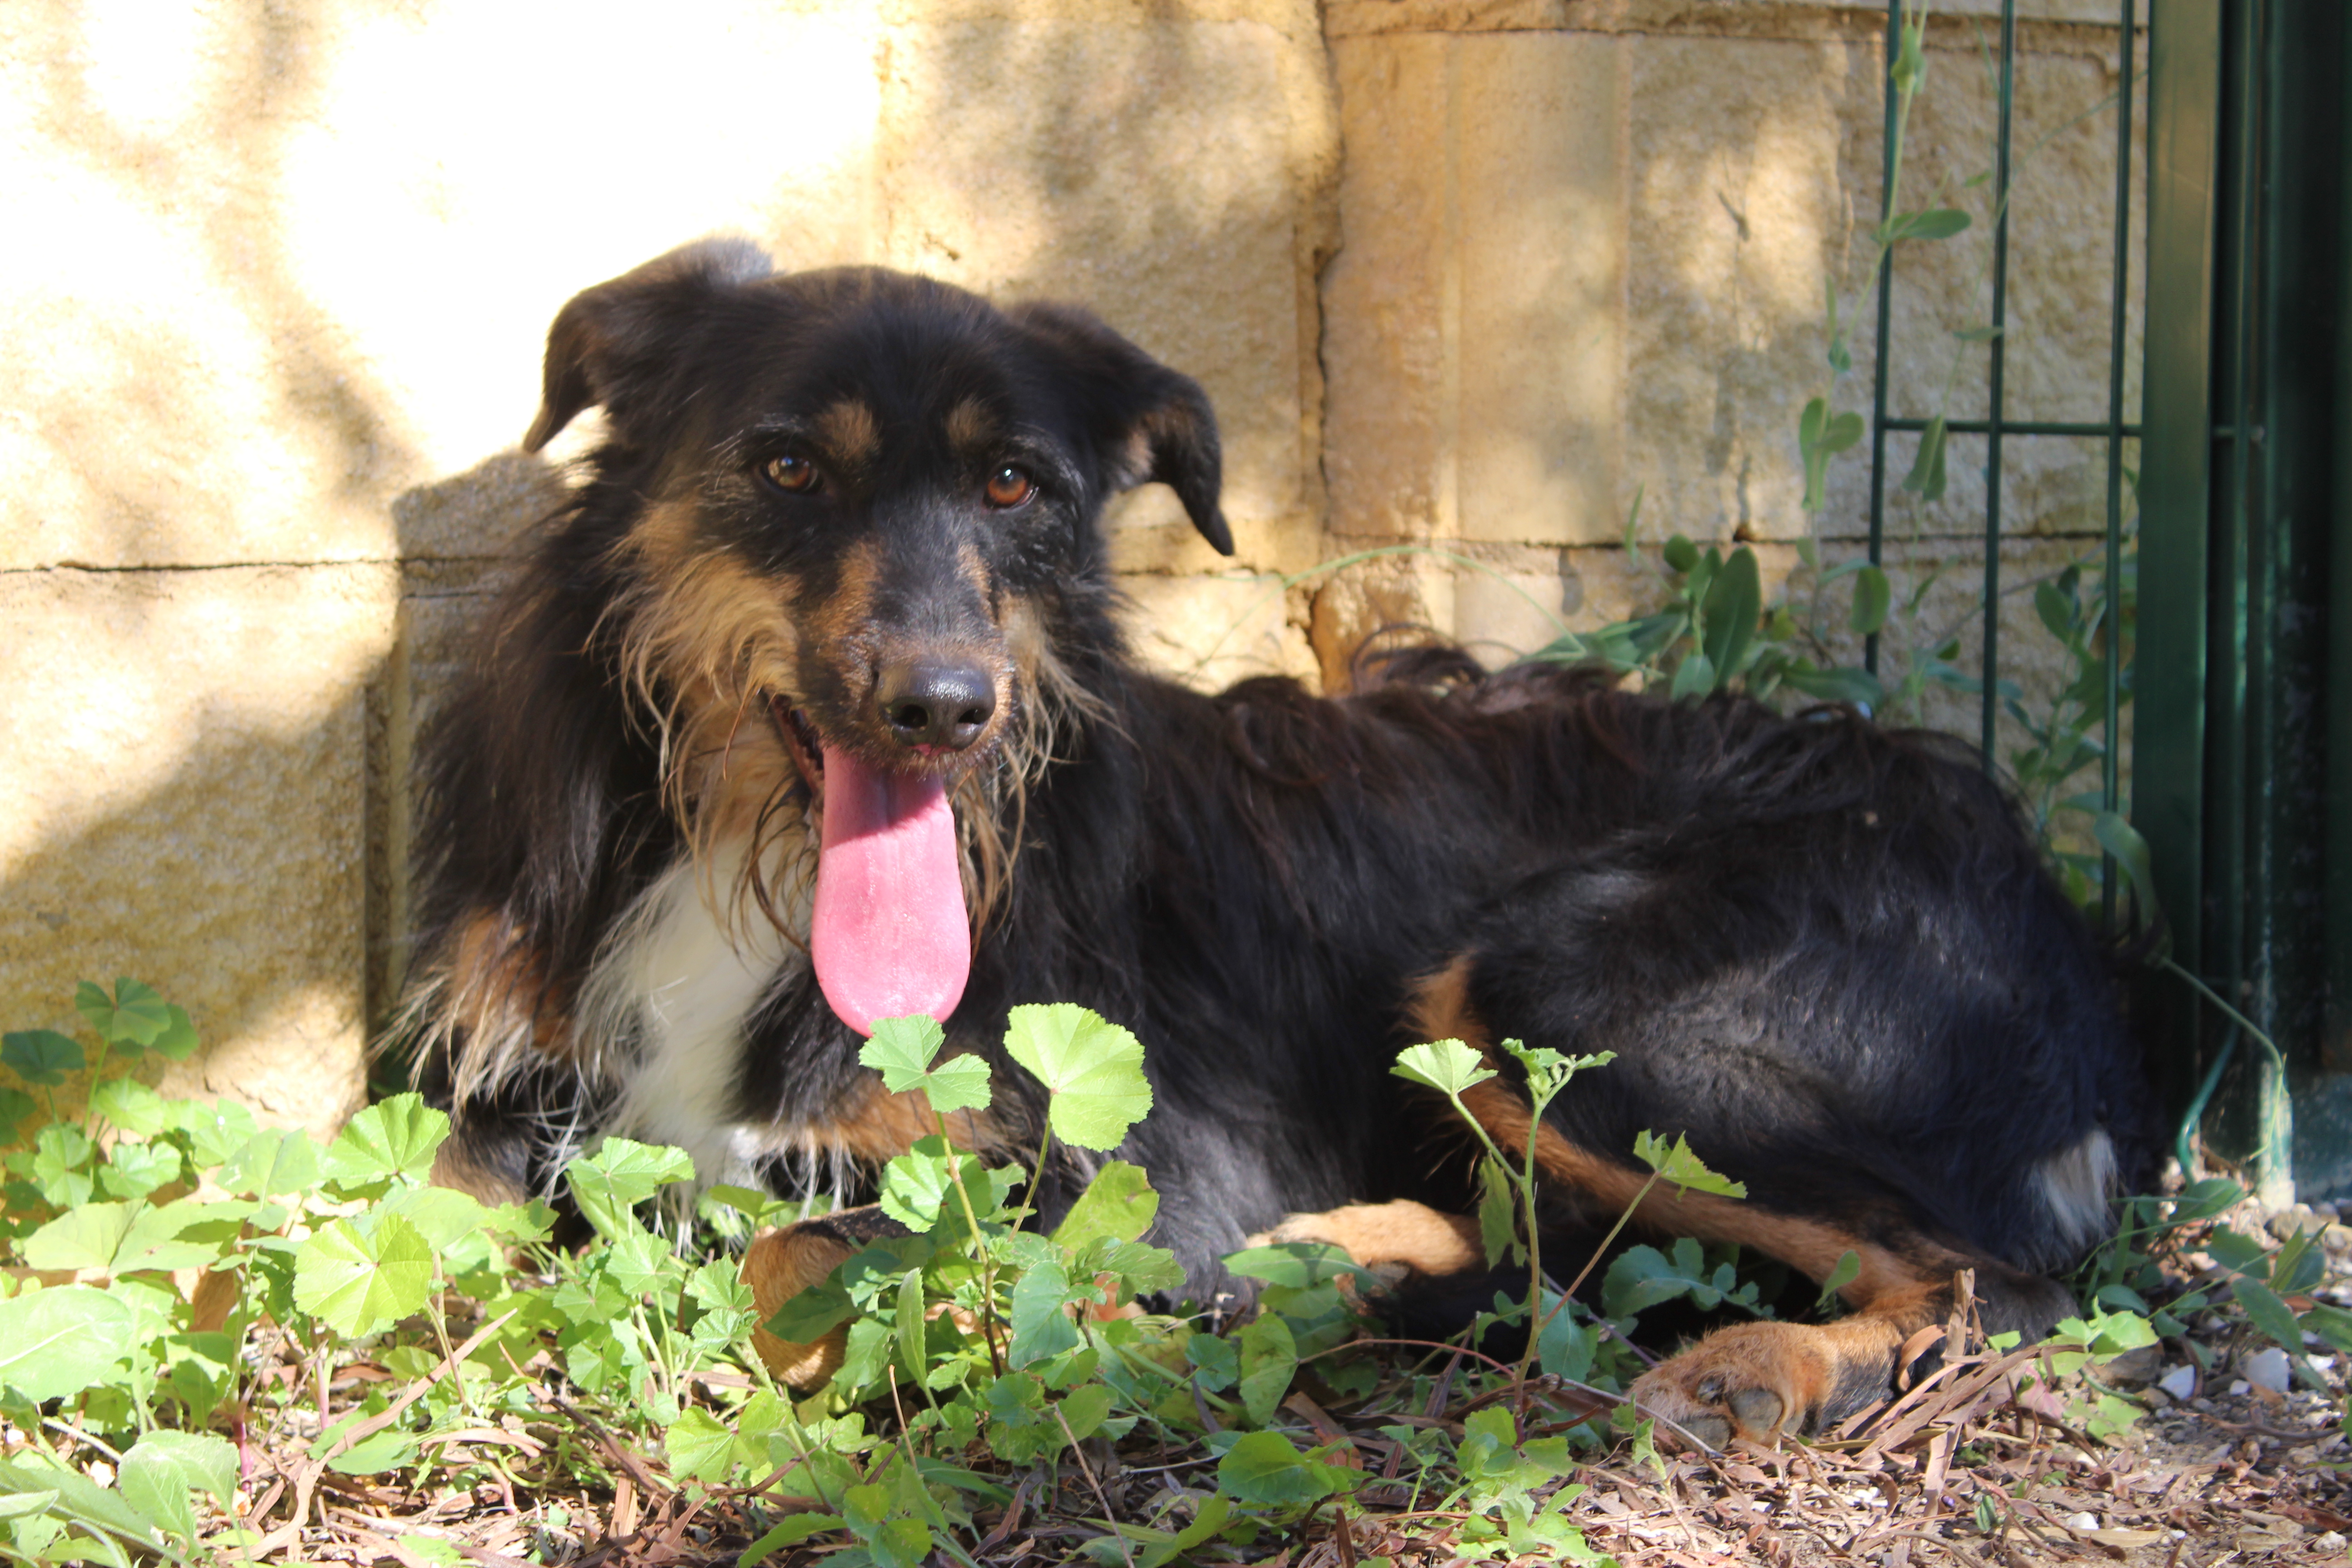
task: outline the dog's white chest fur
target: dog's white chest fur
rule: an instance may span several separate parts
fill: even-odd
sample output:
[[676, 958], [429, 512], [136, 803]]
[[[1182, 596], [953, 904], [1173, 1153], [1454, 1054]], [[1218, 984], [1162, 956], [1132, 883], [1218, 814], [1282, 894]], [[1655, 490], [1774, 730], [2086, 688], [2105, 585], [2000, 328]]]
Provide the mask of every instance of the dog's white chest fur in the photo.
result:
[[774, 1145], [779, 1129], [741, 1121], [737, 1102], [747, 1026], [758, 1007], [804, 956], [782, 939], [752, 908], [740, 923], [728, 921], [712, 906], [715, 898], [723, 908], [741, 863], [740, 851], [719, 855], [704, 877], [688, 858], [676, 863], [645, 892], [601, 955], [588, 992], [587, 1023], [604, 1071], [619, 1093], [603, 1131], [685, 1149], [694, 1161], [698, 1184], [756, 1182], [755, 1163]]

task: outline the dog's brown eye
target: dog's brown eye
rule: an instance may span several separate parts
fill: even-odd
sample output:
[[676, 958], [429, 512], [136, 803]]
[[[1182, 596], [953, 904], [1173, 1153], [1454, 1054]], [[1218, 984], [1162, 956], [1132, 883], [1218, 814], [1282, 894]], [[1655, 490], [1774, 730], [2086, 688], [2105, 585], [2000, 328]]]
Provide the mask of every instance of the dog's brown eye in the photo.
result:
[[1000, 508], [1011, 508], [1023, 504], [1035, 492], [1034, 482], [1024, 470], [1015, 466], [1008, 465], [997, 470], [988, 480], [985, 489], [986, 499], [991, 505]]
[[805, 458], [794, 456], [782, 456], [767, 460], [763, 470], [767, 479], [783, 491], [804, 492], [815, 488], [819, 474], [814, 464]]

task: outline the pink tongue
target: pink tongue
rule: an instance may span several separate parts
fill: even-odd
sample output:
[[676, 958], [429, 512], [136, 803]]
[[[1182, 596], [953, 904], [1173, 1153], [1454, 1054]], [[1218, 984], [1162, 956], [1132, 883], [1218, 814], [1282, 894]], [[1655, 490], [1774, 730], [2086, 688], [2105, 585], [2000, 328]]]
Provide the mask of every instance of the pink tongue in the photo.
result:
[[944, 1019], [960, 1001], [970, 972], [971, 938], [963, 899], [953, 815], [938, 778], [882, 773], [829, 744], [824, 748], [824, 824], [813, 919], [812, 954], [820, 986], [836, 1015], [863, 1035], [879, 1019], [919, 1014]]

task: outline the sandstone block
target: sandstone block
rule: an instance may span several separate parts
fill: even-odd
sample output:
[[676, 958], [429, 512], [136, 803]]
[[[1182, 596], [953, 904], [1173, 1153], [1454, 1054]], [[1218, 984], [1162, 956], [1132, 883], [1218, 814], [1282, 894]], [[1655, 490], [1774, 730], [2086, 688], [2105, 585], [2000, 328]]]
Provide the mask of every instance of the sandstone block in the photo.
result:
[[1574, 34], [1471, 37], [1454, 41], [1452, 89], [1458, 147], [1460, 532], [1464, 539], [1561, 544], [1606, 541], [1622, 529], [1615, 480], [1622, 443], [1620, 409], [1623, 344], [1625, 208], [1619, 178], [1625, 110], [1620, 42]]
[[241, 1099], [270, 1120], [329, 1133], [363, 1096], [362, 890], [366, 831], [364, 690], [390, 642], [396, 581], [389, 567], [360, 566], [125, 574], [56, 572], [0, 576], [0, 608], [14, 634], [0, 650], [0, 727], [18, 741], [0, 759], [0, 790], [12, 803], [0, 834], [0, 1000], [11, 1026], [70, 1026], [76, 981], [134, 974], [188, 1008], [206, 1049], [165, 1075], [167, 1091]]
[[[1314, 342], [1299, 323], [1300, 240], [1337, 165], [1315, 29], [1256, 20], [989, 20], [905, 25], [891, 32], [883, 88], [883, 132], [877, 153], [885, 259], [1002, 299], [1046, 298], [1085, 305], [1150, 352], [1202, 382], [1220, 415], [1225, 455], [1225, 506], [1244, 563], [1296, 567], [1312, 563], [1318, 542], [1318, 499], [1302, 390], [1313, 384]], [[1160, 499], [1120, 511], [1122, 564], [1180, 571], [1218, 570], [1225, 565]]]
[[1318, 669], [1304, 629], [1291, 622], [1290, 595], [1278, 576], [1238, 574], [1223, 577], [1129, 574], [1118, 580], [1133, 608], [1125, 620], [1133, 650], [1146, 664], [1202, 690], [1216, 690], [1252, 675], [1289, 675], [1312, 681]]

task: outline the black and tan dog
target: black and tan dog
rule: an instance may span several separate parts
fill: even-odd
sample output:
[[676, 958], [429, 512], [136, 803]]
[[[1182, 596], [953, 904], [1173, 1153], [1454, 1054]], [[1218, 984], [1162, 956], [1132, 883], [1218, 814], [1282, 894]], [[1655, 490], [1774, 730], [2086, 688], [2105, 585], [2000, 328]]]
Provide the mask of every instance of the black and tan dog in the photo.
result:
[[[409, 1005], [429, 1085], [456, 1117], [441, 1177], [484, 1191], [535, 1189], [567, 1152], [604, 1131], [685, 1146], [703, 1177], [857, 1195], [922, 1126], [856, 1061], [860, 1031], [877, 1017], [925, 1010], [945, 1018], [950, 1047], [996, 1061], [1010, 1005], [1083, 1002], [1141, 1037], [1157, 1102], [1125, 1150], [1163, 1194], [1157, 1234], [1204, 1293], [1252, 1233], [1338, 1240], [1363, 1260], [1439, 1273], [1481, 1266], [1465, 1221], [1464, 1141], [1446, 1107], [1389, 1073], [1400, 1045], [1443, 1037], [1617, 1053], [1553, 1107], [1539, 1139], [1549, 1214], [1564, 1233], [1614, 1215], [1640, 1188], [1636, 1132], [1676, 1133], [1749, 1189], [1747, 1202], [1653, 1192], [1638, 1216], [1650, 1232], [1743, 1243], [1821, 1279], [1855, 1252], [1850, 1317], [1827, 1327], [1762, 1323], [1717, 1332], [1646, 1376], [1641, 1395], [1703, 1435], [1764, 1434], [1832, 1418], [1886, 1388], [1906, 1338], [1950, 1313], [1956, 1271], [1971, 1268], [1988, 1323], [2039, 1330], [2066, 1303], [2047, 1278], [2106, 1232], [2111, 1190], [2149, 1175], [2148, 1100], [2095, 942], [2043, 875], [2008, 802], [1961, 747], [1829, 709], [1788, 720], [1738, 699], [1670, 706], [1574, 673], [1524, 668], [1488, 678], [1444, 653], [1402, 661], [1383, 684], [1335, 701], [1268, 679], [1206, 697], [1142, 673], [1126, 658], [1097, 517], [1112, 494], [1148, 480], [1171, 485], [1203, 536], [1229, 553], [1213, 417], [1199, 387], [1076, 310], [992, 305], [945, 285], [871, 269], [774, 277], [749, 246], [688, 247], [576, 297], [553, 323], [533, 449], [594, 405], [606, 426], [569, 503], [542, 527], [429, 744], [421, 929]], [[766, 1307], [842, 1256], [845, 1222], [767, 1238], [752, 1258]], [[1033, 1146], [1036, 1113], [1012, 1071], [962, 1139], [1001, 1154]], [[1505, 1144], [1524, 1143], [1528, 1113], [1507, 1074], [1474, 1092], [1475, 1110]], [[1049, 1170], [1042, 1206], [1066, 1205], [1085, 1173], [1074, 1158]]]

